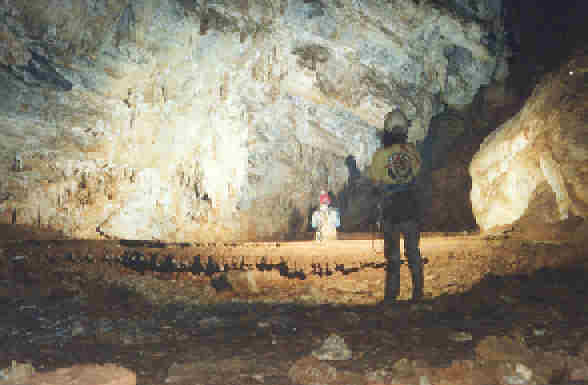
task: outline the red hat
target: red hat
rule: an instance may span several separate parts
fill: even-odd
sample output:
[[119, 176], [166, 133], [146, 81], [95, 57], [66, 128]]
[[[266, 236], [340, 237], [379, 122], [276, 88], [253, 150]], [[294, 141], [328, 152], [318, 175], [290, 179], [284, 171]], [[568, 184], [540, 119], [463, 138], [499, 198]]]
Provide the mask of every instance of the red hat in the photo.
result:
[[320, 197], [319, 200], [320, 204], [330, 204], [331, 202], [331, 200], [327, 192], [321, 191]]

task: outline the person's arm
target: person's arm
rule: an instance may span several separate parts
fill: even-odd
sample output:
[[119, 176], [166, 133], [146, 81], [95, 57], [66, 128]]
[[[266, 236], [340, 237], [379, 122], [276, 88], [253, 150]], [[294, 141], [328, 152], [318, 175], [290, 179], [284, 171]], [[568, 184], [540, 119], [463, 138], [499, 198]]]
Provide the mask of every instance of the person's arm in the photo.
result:
[[369, 180], [373, 182], [374, 180], [374, 169], [373, 160], [371, 165], [370, 163], [370, 165], [367, 170], [366, 175]]
[[419, 175], [418, 174], [422, 165], [422, 162], [421, 157], [418, 151], [414, 145], [412, 147], [412, 165], [415, 175]]
[[369, 179], [374, 185], [378, 185], [382, 183], [381, 177], [378, 173], [379, 166], [380, 166], [379, 154], [377, 151], [372, 158], [372, 162], [368, 169], [367, 175]]

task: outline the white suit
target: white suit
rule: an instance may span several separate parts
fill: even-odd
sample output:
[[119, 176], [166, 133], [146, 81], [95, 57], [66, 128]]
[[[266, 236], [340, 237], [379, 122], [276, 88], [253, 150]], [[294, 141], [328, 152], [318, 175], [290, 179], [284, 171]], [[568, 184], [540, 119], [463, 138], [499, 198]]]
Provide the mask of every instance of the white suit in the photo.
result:
[[322, 241], [325, 240], [332, 240], [336, 239], [337, 229], [340, 225], [340, 217], [338, 209], [329, 207], [327, 204], [321, 204], [318, 210], [315, 211], [312, 216], [312, 220], [311, 224], [314, 229], [317, 229], [316, 234], [316, 240]]

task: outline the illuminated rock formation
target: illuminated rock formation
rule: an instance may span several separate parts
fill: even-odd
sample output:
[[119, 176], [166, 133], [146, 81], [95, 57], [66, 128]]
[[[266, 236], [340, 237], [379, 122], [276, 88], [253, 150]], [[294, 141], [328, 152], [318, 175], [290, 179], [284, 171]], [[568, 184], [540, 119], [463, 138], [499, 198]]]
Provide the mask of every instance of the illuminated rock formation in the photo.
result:
[[337, 193], [348, 179], [344, 159], [351, 154], [363, 170], [378, 145], [374, 132], [388, 110], [400, 106], [411, 120], [410, 141], [423, 140], [432, 117], [449, 106], [458, 110], [470, 102], [480, 86], [507, 75], [500, 1], [453, 1], [445, 9], [435, 2], [406, 0], [393, 2], [340, 0], [238, 1], [136, 0], [64, 0], [32, 1], [2, 0], [0, 10], [0, 141], [0, 222], [45, 226], [78, 238], [132, 238], [172, 240], [213, 240], [275, 237], [307, 229], [307, 216], [321, 188]]
[[588, 54], [578, 53], [558, 70], [544, 77], [519, 113], [500, 127], [484, 141], [469, 168], [473, 183], [471, 194], [472, 207], [478, 224], [484, 229], [511, 224], [528, 216], [538, 223], [554, 223], [573, 216], [587, 218], [588, 211]]

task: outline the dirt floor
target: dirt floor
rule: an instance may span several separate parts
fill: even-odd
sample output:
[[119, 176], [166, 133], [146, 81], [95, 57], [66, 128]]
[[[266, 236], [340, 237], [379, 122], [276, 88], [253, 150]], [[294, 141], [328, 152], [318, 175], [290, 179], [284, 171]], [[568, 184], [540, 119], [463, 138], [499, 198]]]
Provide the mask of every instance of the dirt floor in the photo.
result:
[[[588, 339], [588, 288], [585, 282], [588, 265], [587, 243], [555, 240], [531, 241], [506, 230], [492, 234], [425, 234], [420, 245], [425, 259], [426, 299], [418, 304], [409, 303], [410, 283], [407, 265], [402, 266], [401, 301], [395, 305], [379, 305], [383, 295], [382, 241], [368, 239], [362, 233], [325, 244], [308, 241], [288, 242], [167, 245], [149, 242], [89, 241], [58, 240], [12, 228], [0, 245], [0, 368], [8, 367], [12, 360], [31, 364], [40, 372], [82, 363], [115, 363], [136, 372], [139, 384], [292, 384], [297, 378], [292, 369], [333, 334], [343, 337], [353, 353], [351, 360], [328, 361], [329, 366], [349, 376], [331, 383], [400, 383], [385, 377], [385, 373], [398, 373], [403, 358], [419, 369], [426, 368], [431, 383], [463, 383], [440, 378], [470, 371], [465, 362], [481, 365], [483, 346], [492, 338], [507, 337], [535, 353], [576, 356]], [[564, 363], [534, 383], [560, 383], [566, 379]], [[486, 384], [501, 383], [483, 375], [479, 381], [471, 378], [466, 383]], [[193, 271], [195, 256], [200, 256], [201, 266], [210, 273]], [[214, 271], [211, 260], [227, 271]], [[164, 267], [171, 260], [177, 268]], [[536, 374], [542, 370], [528, 363]]]

